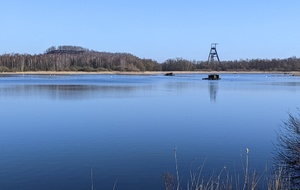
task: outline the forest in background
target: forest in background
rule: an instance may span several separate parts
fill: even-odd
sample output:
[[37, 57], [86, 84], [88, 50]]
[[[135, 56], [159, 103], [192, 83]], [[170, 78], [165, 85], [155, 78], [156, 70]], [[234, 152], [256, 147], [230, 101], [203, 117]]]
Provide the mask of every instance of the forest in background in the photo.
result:
[[123, 71], [132, 72], [155, 71], [278, 71], [282, 72], [293, 71], [300, 71], [300, 58], [294, 57], [283, 59], [258, 59], [226, 61], [221, 61], [221, 63], [209, 63], [206, 61], [192, 61], [181, 58], [169, 59], [162, 63], [158, 63], [156, 60], [141, 58], [128, 53], [118, 53], [100, 52], [77, 46], [52, 46], [46, 50], [43, 54], [37, 54], [33, 55], [27, 54], [18, 54], [16, 53], [0, 55], [0, 72], [15, 72], [38, 71], [84, 71], [88, 72], [107, 71]]

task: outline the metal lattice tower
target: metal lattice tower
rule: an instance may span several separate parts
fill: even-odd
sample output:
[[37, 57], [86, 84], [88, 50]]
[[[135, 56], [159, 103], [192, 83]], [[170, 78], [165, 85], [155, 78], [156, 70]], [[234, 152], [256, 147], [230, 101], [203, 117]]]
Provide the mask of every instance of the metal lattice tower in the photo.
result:
[[212, 43], [211, 46], [210, 52], [208, 58], [208, 63], [213, 63], [215, 62], [215, 58], [217, 58], [218, 63], [220, 63], [220, 60], [217, 52], [216, 45], [219, 43]]

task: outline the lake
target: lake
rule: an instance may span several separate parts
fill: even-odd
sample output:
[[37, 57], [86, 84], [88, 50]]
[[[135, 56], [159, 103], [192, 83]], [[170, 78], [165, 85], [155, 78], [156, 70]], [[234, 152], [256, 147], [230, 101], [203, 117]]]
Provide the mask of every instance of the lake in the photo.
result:
[[81, 189], [91, 189], [92, 183], [95, 189], [120, 189], [164, 189], [163, 174], [167, 172], [176, 175], [174, 153], [175, 147], [178, 160], [178, 167], [181, 183], [185, 184], [189, 178], [190, 166], [197, 167], [204, 165], [203, 175], [208, 176], [220, 172], [225, 167], [232, 171], [241, 172], [245, 162], [245, 149], [250, 148], [249, 156], [250, 170], [264, 171], [267, 166], [272, 166], [272, 157], [273, 145], [276, 141], [276, 131], [281, 123], [288, 118], [288, 113], [297, 114], [297, 109], [300, 105], [300, 77], [278, 74], [220, 74], [221, 80], [217, 81], [202, 80], [207, 74], [177, 74], [172, 76], [155, 75], [151, 76], [141, 75], [0, 75], [0, 189], [23, 190], [42, 189], [46, 190]]

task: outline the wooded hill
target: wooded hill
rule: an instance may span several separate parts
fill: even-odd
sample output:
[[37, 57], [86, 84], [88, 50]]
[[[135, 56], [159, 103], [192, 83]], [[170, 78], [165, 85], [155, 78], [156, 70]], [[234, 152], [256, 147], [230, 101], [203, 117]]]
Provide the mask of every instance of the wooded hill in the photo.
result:
[[11, 72], [34, 71], [134, 71], [212, 71], [210, 70], [226, 71], [300, 71], [300, 59], [295, 57], [284, 59], [259, 59], [227, 61], [212, 64], [205, 61], [191, 61], [180, 58], [173, 59], [169, 59], [162, 63], [158, 63], [157, 61], [150, 59], [142, 59], [127, 53], [116, 53], [100, 52], [76, 46], [62, 46], [54, 47], [55, 46], [49, 48], [42, 54], [33, 55], [27, 54], [6, 54], [0, 55], [0, 72]]

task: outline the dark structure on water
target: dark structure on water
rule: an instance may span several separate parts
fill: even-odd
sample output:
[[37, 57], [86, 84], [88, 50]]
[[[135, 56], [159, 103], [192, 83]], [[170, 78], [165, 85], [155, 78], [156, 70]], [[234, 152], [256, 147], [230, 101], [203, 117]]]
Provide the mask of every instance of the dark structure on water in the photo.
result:
[[171, 72], [170, 73], [166, 73], [165, 76], [175, 76], [175, 74]]
[[204, 80], [220, 80], [221, 79], [218, 74], [210, 74], [210, 76], [209, 74], [207, 78], [201, 78]]

